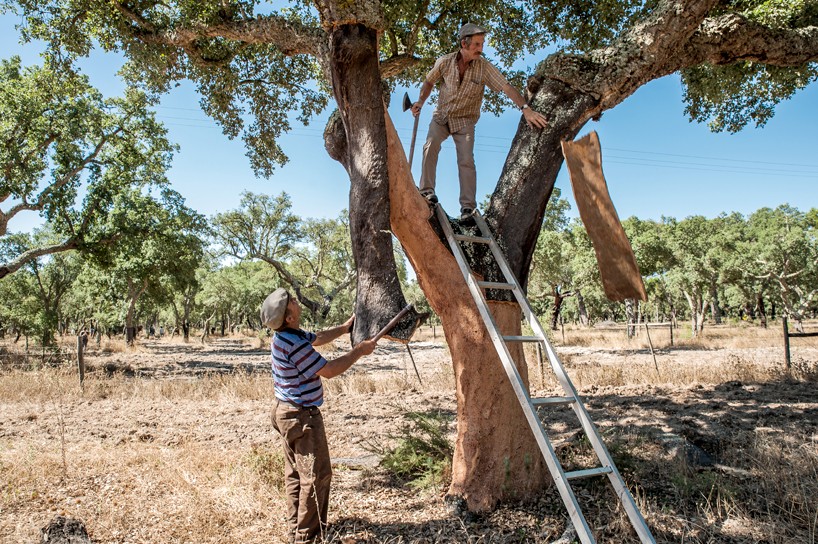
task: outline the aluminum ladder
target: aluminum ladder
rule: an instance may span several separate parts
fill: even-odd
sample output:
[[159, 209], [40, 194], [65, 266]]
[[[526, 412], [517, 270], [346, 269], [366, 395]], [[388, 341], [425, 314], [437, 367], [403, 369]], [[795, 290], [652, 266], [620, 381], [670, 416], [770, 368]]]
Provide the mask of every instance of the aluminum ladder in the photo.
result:
[[[443, 208], [439, 204], [435, 206], [437, 217], [479, 311], [553, 479], [579, 538], [583, 544], [595, 544], [596, 540], [581, 510], [574, 492], [570, 485], [570, 480], [607, 475], [616, 496], [626, 512], [633, 527], [643, 544], [657, 544], [626, 485], [617, 469], [611, 456], [557, 355], [541, 326], [501, 250], [484, 219], [477, 210], [472, 216], [480, 232], [479, 236], [455, 234]], [[575, 413], [600, 463], [599, 467], [568, 472], [564, 470], [548, 437], [536, 410], [536, 406], [570, 406]], [[507, 347], [507, 342], [527, 342], [540, 343], [547, 355], [552, 369], [563, 389], [565, 397], [530, 398]], [[503, 336], [488, 308], [482, 289], [511, 290], [519, 304], [535, 336]], [[487, 244], [505, 279], [506, 283], [478, 281], [473, 274], [460, 243]]]

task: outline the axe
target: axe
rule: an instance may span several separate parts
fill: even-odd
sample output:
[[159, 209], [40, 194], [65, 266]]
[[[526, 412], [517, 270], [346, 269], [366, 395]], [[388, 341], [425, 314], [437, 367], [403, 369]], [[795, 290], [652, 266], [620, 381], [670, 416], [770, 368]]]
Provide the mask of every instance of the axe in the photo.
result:
[[[414, 117], [414, 123], [410, 147], [409, 161], [410, 171], [412, 166], [416, 137], [419, 119], [419, 115]], [[409, 97], [408, 92], [406, 92], [403, 99], [403, 110], [404, 112], [411, 109], [413, 103], [412, 102]]]

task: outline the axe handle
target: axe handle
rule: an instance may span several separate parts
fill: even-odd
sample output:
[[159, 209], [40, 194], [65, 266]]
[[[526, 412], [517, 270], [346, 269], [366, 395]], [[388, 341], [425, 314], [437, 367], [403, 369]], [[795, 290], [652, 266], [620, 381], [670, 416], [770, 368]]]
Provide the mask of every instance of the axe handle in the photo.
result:
[[410, 172], [411, 170], [413, 161], [413, 157], [415, 145], [418, 126], [419, 119], [419, 115], [414, 118], [414, 123], [411, 141], [410, 148], [409, 160]]

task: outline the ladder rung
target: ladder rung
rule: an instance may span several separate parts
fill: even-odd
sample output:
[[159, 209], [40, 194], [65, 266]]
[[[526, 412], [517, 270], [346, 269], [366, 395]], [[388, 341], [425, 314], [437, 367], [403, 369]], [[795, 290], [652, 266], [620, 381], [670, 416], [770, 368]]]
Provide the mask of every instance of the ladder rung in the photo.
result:
[[603, 474], [608, 474], [612, 472], [611, 467], [598, 467], [598, 468], [579, 470], [578, 471], [566, 472], [565, 476], [568, 480], [575, 479], [590, 477]]
[[540, 342], [542, 339], [536, 336], [503, 336], [504, 341], [509, 342]]
[[565, 405], [572, 404], [577, 401], [572, 397], [545, 397], [541, 398], [532, 398], [531, 400], [532, 404], [536, 406], [545, 405]]
[[479, 287], [489, 289], [511, 290], [515, 289], [515, 285], [510, 283], [488, 282], [482, 281], [477, 282]]
[[454, 237], [457, 240], [463, 242], [480, 243], [489, 244], [492, 240], [489, 238], [480, 236], [464, 235], [455, 234]]

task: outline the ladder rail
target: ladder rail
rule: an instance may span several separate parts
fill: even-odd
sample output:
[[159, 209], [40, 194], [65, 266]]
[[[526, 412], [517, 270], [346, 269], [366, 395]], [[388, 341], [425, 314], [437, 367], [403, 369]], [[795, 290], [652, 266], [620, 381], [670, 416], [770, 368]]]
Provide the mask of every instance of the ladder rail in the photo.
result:
[[[655, 544], [655, 540], [614, 462], [597, 429], [579, 396], [557, 354], [530, 306], [500, 247], [479, 211], [475, 211], [473, 217], [483, 238], [487, 240], [491, 251], [535, 335], [539, 338], [546, 351], [550, 365], [565, 393], [576, 400], [571, 405], [602, 466], [582, 472], [597, 474], [607, 474], [616, 495], [622, 505], [641, 541], [645, 544]], [[513, 385], [518, 385], [522, 390], [522, 382], [505, 343], [505, 339], [515, 341], [523, 337], [501, 337], [497, 331], [496, 324], [485, 306], [485, 298], [479, 287], [492, 287], [500, 284], [496, 282], [476, 282], [446, 215], [442, 207], [437, 205], [438, 218], [467, 283], [475, 283], [474, 289], [470, 286], [475, 302], [482, 301], [478, 308], [499, 353], [504, 352], [511, 362], [514, 376], [505, 368]], [[575, 507], [585, 529], [590, 536], [590, 531], [570, 486], [561, 484], [557, 477], [563, 482], [567, 482], [566, 474], [554, 456], [557, 471], [552, 470], [548, 457], [544, 455], [561, 494], [562, 487], [566, 487], [571, 506]], [[550, 452], [555, 455], [542, 427], [542, 423], [537, 416], [537, 426], [531, 426], [540, 443], [538, 435], [542, 434]], [[517, 395], [522, 405], [526, 401], [536, 417], [536, 411], [529, 395], [525, 391]], [[464, 241], [470, 241], [469, 237], [459, 236]], [[569, 504], [563, 495], [563, 501], [568, 508]], [[493, 336], [499, 336], [499, 343], [495, 340]], [[594, 542], [591, 535], [588, 542]]]
[[538, 446], [571, 518], [572, 522], [577, 529], [583, 544], [595, 544], [587, 521], [582, 513], [575, 495], [569, 485], [563, 469], [557, 461], [556, 453], [546, 436], [540, 420], [528, 394], [524, 389], [522, 379], [510, 353], [498, 330], [497, 324], [489, 311], [481, 289], [473, 275], [460, 246], [456, 242], [452, 228], [442, 207], [438, 205], [436, 209], [439, 221], [452, 250], [456, 261], [464, 277], [488, 332], [497, 351], [516, 396], [521, 405], [528, 405], [528, 410], [522, 410], [531, 428]]
[[[492, 234], [484, 218], [476, 211], [473, 217], [483, 237], [490, 238], [489, 247], [507, 282], [515, 284], [513, 292], [525, 315], [528, 322], [535, 334], [541, 338], [551, 366], [566, 394], [579, 400], [579, 394], [567, 374], [554, 348], [527, 300], [501, 249]], [[643, 543], [651, 543], [655, 542], [640, 511], [619, 472], [607, 447], [602, 440], [598, 430], [582, 402], [574, 402], [572, 406], [600, 462], [606, 467], [610, 467], [612, 471], [608, 475], [610, 481], [633, 526]]]

